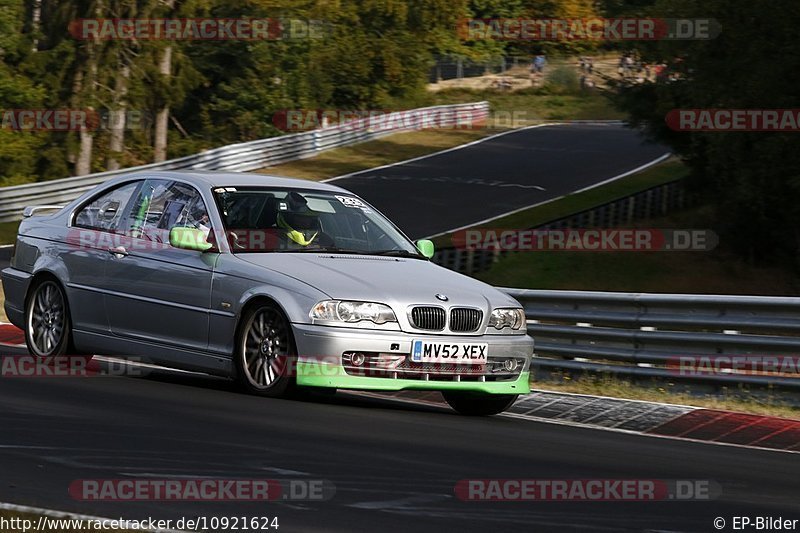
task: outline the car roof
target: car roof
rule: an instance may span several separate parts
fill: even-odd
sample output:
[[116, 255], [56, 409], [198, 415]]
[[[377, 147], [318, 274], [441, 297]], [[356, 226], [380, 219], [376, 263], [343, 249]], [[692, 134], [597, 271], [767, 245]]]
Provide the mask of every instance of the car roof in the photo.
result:
[[253, 173], [189, 170], [185, 171], [146, 171], [134, 172], [118, 177], [113, 181], [119, 181], [134, 178], [159, 178], [184, 180], [197, 186], [222, 187], [265, 187], [298, 188], [337, 192], [349, 192], [342, 188], [324, 183], [309, 180], [289, 178]]

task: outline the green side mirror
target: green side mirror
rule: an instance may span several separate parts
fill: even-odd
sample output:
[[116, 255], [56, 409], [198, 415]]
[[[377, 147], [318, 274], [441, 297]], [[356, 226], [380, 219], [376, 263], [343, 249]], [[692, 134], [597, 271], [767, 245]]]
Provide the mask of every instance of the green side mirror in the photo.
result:
[[416, 241], [416, 246], [420, 253], [425, 257], [429, 259], [433, 257], [435, 252], [434, 243], [430, 240], [424, 239]]
[[207, 242], [205, 233], [199, 229], [191, 227], [174, 227], [170, 230], [169, 239], [170, 245], [177, 248], [204, 252], [212, 248], [212, 244]]

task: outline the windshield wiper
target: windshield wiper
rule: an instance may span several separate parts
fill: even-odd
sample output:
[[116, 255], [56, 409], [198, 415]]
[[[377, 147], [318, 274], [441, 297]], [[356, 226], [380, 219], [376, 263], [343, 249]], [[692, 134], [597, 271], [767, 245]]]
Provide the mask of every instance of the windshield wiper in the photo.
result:
[[332, 248], [321, 248], [309, 248], [287, 249], [276, 249], [267, 251], [266, 253], [329, 253], [338, 251], [338, 249]]
[[411, 252], [407, 250], [397, 249], [393, 249], [389, 250], [383, 250], [368, 252], [364, 252], [371, 255], [387, 256], [391, 256], [409, 258], [426, 259], [422, 255], [417, 253]]
[[267, 253], [302, 253], [339, 254], [388, 256], [408, 258], [426, 259], [421, 255], [405, 250], [397, 249], [373, 251], [346, 249], [331, 247], [324, 247], [322, 248], [284, 249], [273, 250]]

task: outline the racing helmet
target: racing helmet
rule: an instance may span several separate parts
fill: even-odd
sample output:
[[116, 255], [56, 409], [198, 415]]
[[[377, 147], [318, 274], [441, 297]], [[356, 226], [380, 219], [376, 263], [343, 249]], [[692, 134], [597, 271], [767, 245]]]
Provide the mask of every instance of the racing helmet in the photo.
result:
[[277, 226], [286, 230], [286, 236], [292, 241], [302, 246], [307, 246], [311, 244], [318, 235], [320, 230], [319, 213], [309, 208], [307, 201], [302, 195], [293, 191], [288, 194], [284, 200], [279, 203], [279, 208], [277, 216]]

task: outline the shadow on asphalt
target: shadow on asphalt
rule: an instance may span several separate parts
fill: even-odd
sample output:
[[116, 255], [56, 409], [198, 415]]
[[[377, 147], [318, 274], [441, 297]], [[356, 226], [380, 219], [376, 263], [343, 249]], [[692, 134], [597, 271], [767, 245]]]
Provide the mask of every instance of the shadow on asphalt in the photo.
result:
[[[302, 389], [289, 400], [293, 401], [336, 406], [380, 409], [421, 413], [456, 414], [444, 404], [439, 406], [428, 403], [413, 403], [392, 397], [394, 393], [387, 393], [386, 397], [365, 396], [345, 391], [338, 391], [334, 394], [324, 390], [310, 388]], [[142, 380], [167, 384], [208, 390], [212, 390], [255, 398], [259, 397], [241, 392], [233, 380], [201, 373], [187, 372], [160, 367], [147, 367], [142, 375], [119, 375], [119, 364], [123, 359], [114, 359], [112, 363], [93, 359], [102, 367], [106, 368], [112, 377], [106, 379], [121, 379]], [[24, 347], [4, 346], [0, 349], [0, 357], [16, 357], [28, 355], [28, 351]], [[431, 393], [418, 393], [417, 395], [425, 395], [427, 400], [441, 401], [440, 397], [434, 393], [435, 398], [430, 398]], [[406, 400], [414, 397], [414, 392], [404, 395]], [[269, 402], [269, 397], [263, 400]]]
[[[398, 411], [456, 414], [445, 405], [440, 406], [412, 403], [389, 397], [383, 398], [363, 396], [339, 390], [335, 393], [308, 388], [299, 390], [288, 399], [292, 401], [307, 403], [333, 405], [346, 407], [369, 408]], [[215, 390], [235, 394], [248, 395], [239, 390], [235, 382], [230, 379], [203, 374], [185, 373], [163, 369], [150, 369], [146, 375], [130, 379], [140, 379], [173, 385]], [[269, 397], [263, 399], [269, 402]]]

